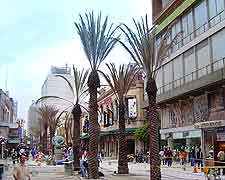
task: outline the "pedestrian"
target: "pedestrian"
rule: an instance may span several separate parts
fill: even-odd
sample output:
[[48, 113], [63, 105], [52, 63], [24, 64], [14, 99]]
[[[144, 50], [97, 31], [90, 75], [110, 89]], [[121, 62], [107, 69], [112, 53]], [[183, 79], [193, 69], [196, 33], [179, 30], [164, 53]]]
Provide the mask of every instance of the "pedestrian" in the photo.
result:
[[36, 153], [36, 148], [34, 146], [31, 151], [31, 154], [34, 161]]
[[170, 147], [169, 147], [166, 152], [166, 156], [168, 168], [169, 167], [173, 166], [172, 165], [173, 157], [173, 153]]
[[12, 149], [11, 156], [13, 164], [15, 164], [16, 158], [16, 156], [17, 158], [15, 149]]
[[[221, 162], [217, 164], [220, 166], [223, 166], [224, 164], [225, 156], [224, 158], [225, 154], [224, 151], [221, 147], [220, 150], [217, 155], [218, 161]], [[221, 169], [220, 167], [219, 169], [220, 175], [221, 173]], [[224, 168], [222, 168], [223, 169], [222, 173], [224, 174]]]
[[160, 157], [161, 163], [163, 163], [164, 166], [165, 164], [165, 162], [164, 158], [165, 160], [164, 156], [164, 152], [162, 148], [159, 153]]
[[29, 173], [29, 171], [26, 165], [25, 166], [26, 156], [25, 152], [22, 152], [21, 150], [20, 157], [20, 164], [19, 162], [18, 166], [15, 167], [13, 172], [13, 176], [15, 180], [23, 180], [27, 179], [29, 180], [31, 179]]
[[82, 155], [80, 159], [80, 173], [82, 177], [86, 177], [87, 173], [88, 164], [87, 159], [87, 151], [85, 150]]
[[98, 166], [99, 167], [100, 167], [100, 163], [102, 163], [102, 161], [101, 152], [99, 152], [97, 156]]
[[180, 159], [182, 168], [185, 170], [185, 168], [187, 157], [187, 151], [186, 153], [185, 149], [181, 149], [180, 154]]
[[190, 158], [191, 166], [194, 166], [196, 157], [196, 152], [194, 146], [193, 146], [190, 151]]
[[203, 166], [202, 158], [203, 160], [203, 154], [200, 147], [199, 149], [198, 147], [196, 155], [198, 167], [199, 168]]

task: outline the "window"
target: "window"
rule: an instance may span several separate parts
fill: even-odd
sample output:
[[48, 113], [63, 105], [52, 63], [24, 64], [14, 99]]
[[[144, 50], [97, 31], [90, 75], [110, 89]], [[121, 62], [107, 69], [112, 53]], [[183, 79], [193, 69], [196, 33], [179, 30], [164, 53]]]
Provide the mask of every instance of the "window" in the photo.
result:
[[197, 6], [196, 6], [194, 10], [195, 14], [195, 24], [196, 34], [197, 36], [201, 34], [207, 30], [207, 25], [206, 27], [207, 19], [207, 9], [206, 2], [205, 0], [203, 1]]
[[206, 40], [197, 45], [197, 54], [198, 70], [199, 68], [198, 73], [198, 77], [200, 77], [204, 75], [209, 73], [210, 72], [210, 68], [212, 68], [208, 65], [210, 64], [209, 51], [208, 44], [208, 40]]
[[222, 0], [210, 0], [208, 1], [209, 5], [209, 12], [210, 26], [213, 26], [218, 23], [223, 19], [224, 19], [224, 13], [222, 13], [224, 10], [224, 1]]
[[183, 43], [184, 45], [191, 41], [194, 37], [193, 30], [194, 29], [193, 24], [193, 14], [191, 10], [190, 12], [189, 12], [185, 15], [183, 16], [182, 21], [182, 29], [183, 27], [182, 31], [184, 32], [182, 32], [183, 38]]
[[219, 59], [223, 59], [225, 56], [224, 46], [225, 42], [225, 29], [224, 29], [220, 31], [219, 32], [212, 36], [212, 50], [213, 62], [213, 66], [214, 70], [217, 70], [223, 67], [223, 61]]
[[161, 94], [162, 93], [161, 90], [162, 88], [161, 87], [163, 86], [162, 79], [163, 75], [162, 77], [162, 68], [158, 69], [156, 77], [156, 82], [158, 90], [158, 93]]
[[196, 65], [195, 61], [194, 48], [191, 49], [184, 53], [184, 57], [185, 73], [185, 82], [188, 82], [193, 80], [196, 79], [196, 74], [194, 73], [196, 70]]
[[162, 0], [162, 7], [165, 8], [171, 1], [172, 0]]
[[164, 90], [167, 91], [171, 89], [172, 89], [172, 83], [171, 83], [173, 80], [173, 75], [172, 66], [172, 62], [167, 63], [169, 64], [164, 65]]
[[173, 60], [174, 72], [174, 87], [178, 87], [182, 85], [183, 83], [183, 79], [181, 79], [183, 76], [183, 64], [182, 57], [181, 55], [177, 57]]
[[[174, 38], [175, 38], [177, 34], [181, 32], [181, 23], [179, 20], [177, 23], [172, 26], [172, 30], [171, 35], [172, 36], [171, 39], [174, 40]], [[179, 35], [176, 40], [177, 42], [172, 48], [172, 52], [174, 52], [181, 47], [181, 38]]]

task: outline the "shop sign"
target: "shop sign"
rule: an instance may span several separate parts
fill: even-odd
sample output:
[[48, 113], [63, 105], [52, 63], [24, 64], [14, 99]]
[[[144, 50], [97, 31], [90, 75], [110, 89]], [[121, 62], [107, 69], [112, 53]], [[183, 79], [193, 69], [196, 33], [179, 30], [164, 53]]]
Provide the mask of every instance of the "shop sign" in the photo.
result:
[[225, 126], [225, 120], [220, 120], [218, 121], [209, 121], [197, 123], [193, 126], [198, 129], [210, 128], [214, 128], [218, 127]]

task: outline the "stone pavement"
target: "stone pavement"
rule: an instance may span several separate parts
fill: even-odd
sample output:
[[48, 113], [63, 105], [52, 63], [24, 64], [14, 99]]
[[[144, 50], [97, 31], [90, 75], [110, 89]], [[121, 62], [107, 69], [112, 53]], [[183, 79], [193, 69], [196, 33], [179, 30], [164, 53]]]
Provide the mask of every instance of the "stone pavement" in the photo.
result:
[[[100, 167], [100, 171], [104, 173], [105, 175], [105, 179], [112, 180], [149, 180], [149, 164], [143, 163], [129, 163], [129, 168], [130, 172], [129, 176], [124, 175], [124, 176], [114, 174], [114, 171], [117, 171], [117, 161], [115, 160], [105, 160], [101, 163]], [[31, 161], [28, 162], [29, 169], [31, 173], [32, 180], [64, 180], [62, 179], [69, 180], [76, 180], [83, 179], [78, 176], [64, 176], [64, 167], [62, 166], [48, 166], [44, 164], [44, 163], [39, 166], [35, 163]], [[203, 173], [192, 173], [192, 168], [187, 166], [186, 171], [185, 171], [178, 166], [175, 166], [171, 168], [163, 167], [162, 170], [162, 180], [204, 180], [206, 179]], [[7, 180], [9, 180], [13, 179], [10, 173], [12, 171], [13, 167], [11, 164], [10, 166], [7, 172], [8, 172]]]

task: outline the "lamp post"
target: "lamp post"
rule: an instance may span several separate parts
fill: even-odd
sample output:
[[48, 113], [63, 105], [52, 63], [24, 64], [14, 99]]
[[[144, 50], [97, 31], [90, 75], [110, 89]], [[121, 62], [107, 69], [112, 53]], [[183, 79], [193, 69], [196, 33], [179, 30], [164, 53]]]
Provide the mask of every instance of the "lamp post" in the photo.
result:
[[3, 155], [4, 151], [3, 148], [5, 143], [3, 141], [1, 144], [2, 151], [1, 152], [1, 157], [3, 160]]

